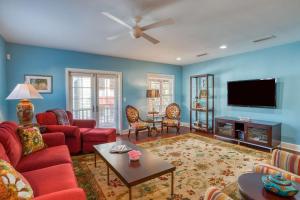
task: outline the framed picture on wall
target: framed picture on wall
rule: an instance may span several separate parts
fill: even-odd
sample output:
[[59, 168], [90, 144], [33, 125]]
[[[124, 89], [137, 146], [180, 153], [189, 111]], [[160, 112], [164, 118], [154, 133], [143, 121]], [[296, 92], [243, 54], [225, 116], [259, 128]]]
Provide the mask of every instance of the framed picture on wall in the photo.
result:
[[25, 75], [24, 78], [25, 83], [29, 83], [33, 85], [34, 88], [37, 89], [39, 93], [52, 93], [53, 77], [49, 75]]

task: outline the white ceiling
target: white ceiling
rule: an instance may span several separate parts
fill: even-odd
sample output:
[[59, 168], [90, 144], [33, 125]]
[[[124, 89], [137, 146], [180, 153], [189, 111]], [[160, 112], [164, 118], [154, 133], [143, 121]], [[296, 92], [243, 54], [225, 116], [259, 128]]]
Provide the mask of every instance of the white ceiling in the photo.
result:
[[[182, 65], [268, 47], [300, 40], [300, 0], [0, 0], [0, 33], [6, 40], [10, 42], [86, 52], [134, 59]], [[127, 29], [112, 21], [101, 14], [102, 10], [108, 12], [133, 25], [132, 18], [137, 15], [143, 15], [142, 26], [169, 17], [175, 20], [176, 24], [147, 31], [147, 33], [161, 41], [161, 43], [154, 45], [142, 39], [132, 39], [127, 33]], [[251, 41], [268, 35], [277, 35], [275, 39], [256, 44]], [[105, 37], [125, 32], [119, 39], [112, 41], [107, 41]], [[226, 50], [222, 50], [217, 47], [223, 44], [229, 45]], [[209, 54], [205, 57], [197, 58], [196, 55], [206, 52]], [[175, 57], [182, 57], [182, 61], [177, 61]]]

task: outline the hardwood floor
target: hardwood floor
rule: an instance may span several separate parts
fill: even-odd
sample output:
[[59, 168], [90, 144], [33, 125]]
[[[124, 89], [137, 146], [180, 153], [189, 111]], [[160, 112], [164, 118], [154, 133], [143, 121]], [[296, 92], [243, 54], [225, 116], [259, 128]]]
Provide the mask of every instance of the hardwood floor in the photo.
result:
[[[183, 134], [189, 133], [191, 132], [189, 128], [187, 127], [181, 126], [180, 130], [180, 134], [176, 134], [176, 129], [174, 128], [175, 129], [170, 128], [168, 134], [166, 130], [166, 129], [162, 132], [164, 133], [158, 133], [152, 132], [152, 136], [150, 137], [148, 137], [148, 135], [147, 131], [140, 132], [137, 140], [136, 137], [134, 133], [131, 133], [130, 137], [129, 139], [127, 134], [119, 135], [117, 136], [117, 140], [128, 140], [132, 142], [133, 143], [140, 143], [150, 141], [158, 140], [162, 138], [167, 138], [172, 137]], [[195, 133], [199, 135], [211, 138], [214, 138], [214, 135], [212, 133], [198, 132], [194, 132], [193, 130], [193, 133]], [[262, 148], [254, 146], [248, 145], [243, 144], [243, 146], [247, 146], [251, 148], [265, 152], [269, 152], [269, 150]], [[300, 152], [295, 151], [287, 149], [281, 148], [280, 147], [277, 149], [281, 149], [295, 154], [300, 155]], [[226, 140], [223, 140], [230, 143], [234, 143], [234, 142]]]
[[[137, 140], [135, 134], [133, 133], [130, 134], [130, 138], [129, 139], [127, 134], [119, 135], [117, 138], [117, 140], [129, 140], [134, 143], [139, 143], [148, 141], [152, 141], [157, 140], [163, 138], [173, 137], [179, 135], [189, 133], [191, 132], [189, 128], [187, 127], [181, 126], [179, 133], [180, 134], [176, 134], [176, 129], [174, 128], [169, 128], [169, 132], [167, 133], [166, 129], [164, 129], [163, 133], [157, 132], [159, 133], [152, 132], [152, 136], [150, 137], [148, 137], [148, 135], [147, 131], [140, 132]], [[213, 134], [209, 134], [202, 132], [197, 132], [197, 134], [208, 137], [213, 138]]]

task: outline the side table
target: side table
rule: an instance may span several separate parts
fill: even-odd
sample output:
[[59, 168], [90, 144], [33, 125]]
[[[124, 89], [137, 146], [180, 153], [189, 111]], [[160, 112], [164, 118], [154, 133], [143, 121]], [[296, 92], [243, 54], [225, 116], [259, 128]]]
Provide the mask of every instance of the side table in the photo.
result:
[[[261, 177], [265, 174], [255, 173], [246, 173], [239, 176], [238, 181], [239, 190], [242, 197], [246, 200], [293, 200], [300, 199], [300, 193], [297, 194], [293, 197], [281, 197], [274, 194], [265, 190], [263, 184], [261, 180]], [[300, 184], [296, 184], [296, 188], [300, 191]]]

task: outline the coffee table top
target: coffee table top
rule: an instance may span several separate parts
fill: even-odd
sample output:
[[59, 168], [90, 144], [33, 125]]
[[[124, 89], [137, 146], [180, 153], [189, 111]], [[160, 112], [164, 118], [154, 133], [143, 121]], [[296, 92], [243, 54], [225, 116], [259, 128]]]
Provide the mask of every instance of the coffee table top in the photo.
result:
[[[94, 145], [95, 150], [99, 155], [109, 166], [127, 186], [133, 186], [146, 181], [170, 172], [175, 171], [176, 167], [169, 163], [152, 155], [153, 154], [127, 141], [118, 141], [116, 142], [108, 143], [104, 144]], [[119, 145], [120, 144], [124, 144], [135, 150], [139, 150], [142, 154], [139, 161], [130, 161], [127, 153], [121, 153], [123, 154], [115, 153], [110, 153], [110, 149], [115, 145]]]
[[[239, 188], [241, 195], [245, 197], [250, 200], [291, 200], [300, 199], [300, 193], [299, 193], [293, 197], [287, 198], [283, 198], [265, 190], [263, 184], [261, 180], [261, 177], [265, 174], [253, 173], [247, 173], [242, 175], [238, 178], [238, 182]], [[297, 183], [296, 187], [299, 191], [300, 189], [300, 185], [298, 184]]]

